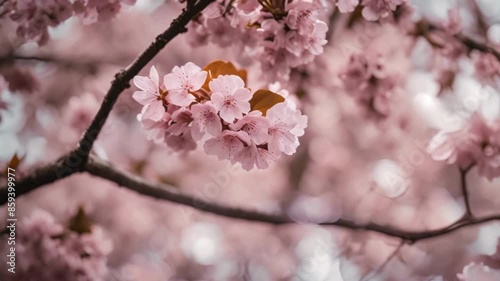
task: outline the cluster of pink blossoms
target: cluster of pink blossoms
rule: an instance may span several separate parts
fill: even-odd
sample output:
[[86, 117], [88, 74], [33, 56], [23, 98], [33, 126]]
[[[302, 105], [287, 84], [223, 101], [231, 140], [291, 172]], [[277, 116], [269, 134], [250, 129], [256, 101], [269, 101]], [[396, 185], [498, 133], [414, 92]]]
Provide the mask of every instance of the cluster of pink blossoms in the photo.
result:
[[307, 117], [301, 114], [290, 101], [285, 101], [284, 97], [266, 90], [259, 90], [252, 95], [251, 91], [245, 87], [245, 81], [239, 75], [220, 75], [213, 77], [214, 73], [204, 70], [190, 62], [181, 67], [175, 66], [170, 74], [165, 75], [161, 83], [156, 67], [151, 68], [149, 77], [136, 76], [133, 81], [140, 90], [133, 93], [133, 98], [144, 106], [138, 118], [147, 132], [148, 138], [158, 143], [164, 142], [175, 151], [188, 151], [197, 148], [197, 141], [202, 143], [206, 154], [215, 155], [221, 160], [227, 159], [234, 163], [239, 162], [245, 170], [250, 170], [255, 166], [259, 169], [265, 169], [283, 153], [290, 155], [294, 153], [299, 144], [298, 137], [303, 135], [307, 122]]
[[114, 17], [122, 8], [123, 4], [131, 6], [135, 4], [136, 0], [74, 0], [73, 8], [75, 14], [83, 18], [85, 23], [93, 23], [99, 21], [106, 21]]
[[10, 280], [35, 281], [73, 280], [84, 281], [95, 281], [104, 280], [108, 273], [107, 258], [112, 249], [111, 241], [105, 238], [101, 229], [94, 227], [91, 233], [80, 234], [66, 229], [60, 224], [48, 213], [38, 209], [32, 215], [21, 222], [18, 229], [16, 243], [17, 257], [20, 262], [16, 268], [16, 273], [12, 275]]
[[101, 20], [106, 20], [112, 17], [118, 13], [122, 4], [134, 4], [136, 0], [45, 0], [41, 1], [37, 0], [8, 0], [1, 7], [3, 10], [8, 12], [9, 18], [17, 23], [17, 35], [24, 40], [35, 40], [41, 45], [46, 43], [49, 39], [48, 28], [57, 26], [72, 16], [77, 15], [83, 18], [89, 23]]
[[[362, 0], [361, 5], [363, 6], [362, 15], [366, 20], [373, 21], [379, 20], [380, 18], [384, 18], [388, 17], [391, 13], [395, 11], [397, 7], [405, 3], [407, 0]], [[360, 4], [360, 0], [336, 0], [336, 4], [340, 12], [345, 13], [349, 12], [353, 12], [356, 7]]]
[[390, 114], [391, 106], [391, 100], [394, 95], [397, 84], [397, 77], [388, 74], [386, 70], [384, 59], [380, 56], [368, 57], [362, 54], [353, 54], [350, 58], [345, 70], [339, 75], [343, 82], [345, 90], [351, 95], [354, 96], [357, 101], [368, 114], [377, 118], [384, 118]]
[[489, 122], [477, 113], [473, 114], [469, 123], [466, 127], [460, 130], [451, 132], [443, 131], [439, 132], [430, 142], [428, 149], [434, 160], [445, 161], [450, 164], [456, 163], [463, 169], [473, 165], [477, 165], [480, 175], [484, 176], [490, 180], [500, 176], [500, 120], [498, 119], [494, 122]]
[[203, 44], [210, 41], [224, 47], [239, 41], [242, 52], [253, 58], [257, 58], [261, 65], [267, 78], [273, 81], [277, 79], [288, 80], [290, 69], [307, 64], [313, 61], [314, 57], [323, 53], [323, 46], [327, 43], [326, 36], [328, 26], [320, 18], [320, 14], [323, 9], [320, 1], [316, 0], [270, 1], [271, 0], [227, 1], [219, 0], [210, 5], [197, 19], [192, 22], [190, 27], [191, 41], [195, 44]]

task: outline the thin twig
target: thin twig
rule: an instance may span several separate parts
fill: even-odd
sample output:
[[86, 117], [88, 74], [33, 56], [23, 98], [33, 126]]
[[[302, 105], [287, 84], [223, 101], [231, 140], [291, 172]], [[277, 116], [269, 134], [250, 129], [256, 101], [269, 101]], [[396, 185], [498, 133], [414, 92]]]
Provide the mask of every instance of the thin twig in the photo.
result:
[[68, 70], [80, 70], [91, 73], [95, 73], [101, 65], [119, 65], [124, 59], [117, 58], [112, 60], [102, 60], [90, 58], [68, 59], [56, 56], [39, 54], [31, 55], [14, 54], [10, 54], [0, 58], [0, 66], [4, 65], [9, 66], [14, 63], [20, 62], [27, 63], [35, 63], [54, 64], [59, 66]]
[[226, 16], [226, 14], [230, 13], [231, 9], [232, 10], [234, 2], [236, 1], [234, 0], [229, 0], [229, 1], [222, 15], [222, 16]]
[[394, 250], [378, 268], [374, 271], [370, 272], [361, 278], [359, 279], [362, 281], [367, 281], [371, 280], [383, 271], [388, 264], [393, 260], [402, 248], [404, 246], [405, 242], [404, 240], [401, 240], [399, 244]]
[[464, 168], [465, 169], [460, 168], [460, 182], [462, 194], [463, 194], [466, 211], [463, 218], [465, 220], [473, 218], [473, 215], [472, 210], [470, 205], [470, 201], [467, 184], [467, 175], [473, 166], [473, 165], [468, 166], [470, 167]]
[[[457, 40], [470, 50], [476, 50], [485, 53], [490, 53], [494, 55], [500, 61], [500, 52], [498, 49], [487, 42], [482, 42], [463, 34], [457, 34], [450, 37]], [[446, 33], [442, 30], [436, 25], [424, 20], [417, 23], [417, 35], [424, 37], [432, 46], [440, 48], [444, 48], [445, 42], [439, 42], [435, 40], [430, 36], [429, 32], [433, 31], [437, 31], [443, 34]]]

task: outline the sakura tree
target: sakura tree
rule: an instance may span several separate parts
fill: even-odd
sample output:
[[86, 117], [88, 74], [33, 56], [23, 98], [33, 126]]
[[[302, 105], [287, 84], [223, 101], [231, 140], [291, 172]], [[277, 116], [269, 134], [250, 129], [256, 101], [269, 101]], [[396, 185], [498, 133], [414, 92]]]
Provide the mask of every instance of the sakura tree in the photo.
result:
[[1, 280], [37, 281], [70, 280], [173, 280], [452, 281], [500, 281], [500, 129], [500, 6], [494, 0], [183, 0], [0, 0], [0, 218]]

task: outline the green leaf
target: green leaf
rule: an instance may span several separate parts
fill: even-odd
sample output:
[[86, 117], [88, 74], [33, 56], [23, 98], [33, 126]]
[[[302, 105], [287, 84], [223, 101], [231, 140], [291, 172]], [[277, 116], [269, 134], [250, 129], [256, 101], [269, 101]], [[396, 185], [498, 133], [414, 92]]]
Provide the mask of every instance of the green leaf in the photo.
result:
[[285, 101], [284, 97], [273, 92], [268, 90], [261, 89], [261, 90], [256, 91], [253, 95], [252, 99], [250, 100], [251, 110], [257, 110], [261, 111], [264, 116], [266, 115], [268, 109], [269, 109], [275, 105], [275, 104], [280, 103]]

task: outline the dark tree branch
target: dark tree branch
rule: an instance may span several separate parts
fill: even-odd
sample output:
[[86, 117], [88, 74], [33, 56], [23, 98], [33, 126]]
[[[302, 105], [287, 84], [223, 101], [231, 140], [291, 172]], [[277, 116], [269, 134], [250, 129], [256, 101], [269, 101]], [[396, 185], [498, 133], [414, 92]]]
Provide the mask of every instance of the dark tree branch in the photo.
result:
[[[493, 46], [487, 42], [482, 42], [472, 38], [463, 34], [456, 34], [451, 37], [457, 40], [463, 44], [468, 50], [476, 50], [485, 53], [490, 53], [500, 60], [500, 51]], [[444, 48], [447, 41], [437, 41], [432, 38], [431, 31], [435, 31], [440, 33], [445, 34], [445, 33], [441, 28], [436, 25], [424, 20], [421, 21], [416, 24], [416, 34], [425, 38], [432, 46], [440, 48]], [[441, 39], [446, 40], [445, 37]]]
[[[75, 169], [71, 169], [69, 164], [73, 161], [66, 155], [52, 163], [41, 167], [33, 171], [32, 171], [21, 179], [16, 180], [15, 190], [16, 196], [20, 196], [35, 190], [37, 188], [47, 184], [52, 183], [71, 175], [76, 172], [79, 172]], [[7, 186], [3, 186], [5, 187], [0, 188], [0, 205], [7, 204], [8, 195], [8, 190]]]
[[[267, 213], [228, 206], [216, 203], [181, 192], [176, 188], [170, 185], [160, 184], [154, 184], [142, 178], [125, 171], [114, 168], [96, 157], [91, 155], [80, 171], [75, 169], [70, 171], [68, 167], [73, 161], [69, 158], [63, 158], [50, 165], [46, 166], [35, 171], [28, 176], [16, 182], [16, 197], [34, 190], [38, 187], [63, 178], [55, 176], [58, 172], [66, 176], [79, 172], [87, 172], [93, 175], [116, 183], [120, 186], [146, 196], [187, 206], [205, 212], [229, 218], [278, 225], [298, 223], [282, 213]], [[471, 218], [467, 220], [460, 220], [448, 226], [439, 229], [420, 231], [407, 231], [390, 226], [371, 223], [362, 224], [346, 219], [320, 223], [319, 225], [332, 226], [353, 230], [362, 230], [375, 232], [391, 237], [398, 238], [409, 244], [428, 239], [445, 235], [466, 227], [493, 221], [500, 220], [500, 214], [476, 218]], [[7, 190], [5, 186], [0, 191], [0, 205], [7, 203]]]

